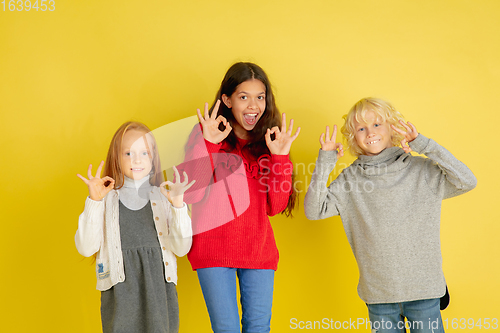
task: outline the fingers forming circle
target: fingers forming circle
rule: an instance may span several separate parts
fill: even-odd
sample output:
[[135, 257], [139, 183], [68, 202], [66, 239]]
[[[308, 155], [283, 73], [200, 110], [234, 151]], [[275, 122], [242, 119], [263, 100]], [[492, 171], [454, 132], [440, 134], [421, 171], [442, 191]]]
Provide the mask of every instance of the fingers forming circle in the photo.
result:
[[215, 119], [218, 123], [222, 122], [225, 126], [227, 122], [227, 121], [225, 117], [221, 115], [220, 115]]
[[108, 176], [106, 176], [103, 178], [102, 179], [104, 182], [105, 184], [108, 180], [109, 182], [109, 184], [105, 187], [110, 187], [111, 189], [114, 188], [115, 180], [112, 178]]

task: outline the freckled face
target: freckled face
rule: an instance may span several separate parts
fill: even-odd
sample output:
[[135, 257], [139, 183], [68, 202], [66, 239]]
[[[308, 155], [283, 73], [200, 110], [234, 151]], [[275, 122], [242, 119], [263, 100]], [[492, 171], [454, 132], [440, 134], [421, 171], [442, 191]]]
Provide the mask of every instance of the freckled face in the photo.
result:
[[392, 130], [389, 123], [383, 121], [372, 111], [368, 111], [365, 116], [366, 120], [366, 123], [360, 123], [354, 119], [355, 131], [355, 139], [357, 144], [362, 150], [364, 155], [372, 156], [377, 155], [385, 149], [393, 146], [392, 141]]
[[133, 130], [129, 130], [124, 135], [122, 143], [122, 150], [120, 154], [120, 161], [124, 174], [129, 178], [136, 180], [142, 179], [149, 174], [152, 169], [152, 159], [150, 150], [149, 149], [152, 143], [147, 141], [152, 139], [148, 135], [141, 131]]
[[234, 117], [237, 123], [232, 125], [233, 129], [238, 137], [245, 139], [249, 133], [246, 132], [253, 130], [253, 129], [264, 112], [266, 107], [266, 89], [264, 84], [259, 80], [253, 79], [245, 81], [238, 85], [236, 89], [230, 97], [222, 94], [222, 100], [228, 108], [231, 108]]

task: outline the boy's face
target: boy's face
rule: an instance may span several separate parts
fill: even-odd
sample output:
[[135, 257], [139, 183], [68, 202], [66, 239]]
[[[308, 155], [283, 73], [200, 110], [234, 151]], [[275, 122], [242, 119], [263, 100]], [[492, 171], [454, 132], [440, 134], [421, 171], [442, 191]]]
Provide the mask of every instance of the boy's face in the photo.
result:
[[372, 156], [377, 155], [385, 149], [393, 146], [392, 141], [392, 130], [389, 123], [383, 121], [372, 111], [368, 111], [365, 116], [366, 122], [360, 123], [354, 119], [355, 137], [356, 142], [363, 152], [364, 155]]

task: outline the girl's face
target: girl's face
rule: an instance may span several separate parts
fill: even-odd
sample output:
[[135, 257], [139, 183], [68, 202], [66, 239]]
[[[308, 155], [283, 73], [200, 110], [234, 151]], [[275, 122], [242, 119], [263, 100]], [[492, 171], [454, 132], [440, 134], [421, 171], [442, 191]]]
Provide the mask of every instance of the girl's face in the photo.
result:
[[372, 156], [377, 155], [385, 149], [393, 146], [392, 141], [392, 130], [389, 123], [380, 119], [374, 111], [368, 111], [365, 116], [366, 122], [360, 123], [354, 119], [355, 137], [356, 142], [363, 152], [364, 155]]
[[266, 109], [266, 89], [264, 83], [256, 79], [252, 79], [243, 82], [237, 86], [235, 90], [230, 97], [224, 94], [222, 96], [222, 100], [228, 108], [231, 108], [234, 117], [237, 123], [232, 125], [234, 131], [237, 137], [245, 139], [249, 136], [247, 132], [253, 130], [253, 129]]
[[138, 180], [148, 176], [152, 168], [152, 157], [149, 147], [152, 146], [150, 135], [138, 130], [129, 130], [124, 135], [122, 143], [122, 150], [120, 153], [120, 163], [124, 173], [128, 178]]

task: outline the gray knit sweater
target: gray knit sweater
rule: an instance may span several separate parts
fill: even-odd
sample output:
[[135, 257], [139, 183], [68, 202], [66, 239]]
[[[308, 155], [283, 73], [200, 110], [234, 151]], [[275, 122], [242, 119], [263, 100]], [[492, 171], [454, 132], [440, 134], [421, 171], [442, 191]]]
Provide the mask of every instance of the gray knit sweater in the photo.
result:
[[362, 155], [348, 167], [327, 187], [328, 178], [337, 161], [336, 151], [320, 151], [304, 204], [307, 218], [315, 220], [340, 215], [349, 242], [358, 264], [360, 276], [358, 287], [358, 294], [365, 303], [392, 303], [443, 297], [445, 290], [445, 281], [442, 269], [442, 260], [440, 246], [440, 216], [442, 199], [448, 198], [462, 194], [474, 188], [477, 181], [472, 172], [449, 152], [434, 141], [420, 134], [409, 145], [418, 154], [425, 154], [428, 158], [419, 157], [406, 153], [399, 147], [388, 148], [375, 156]]

